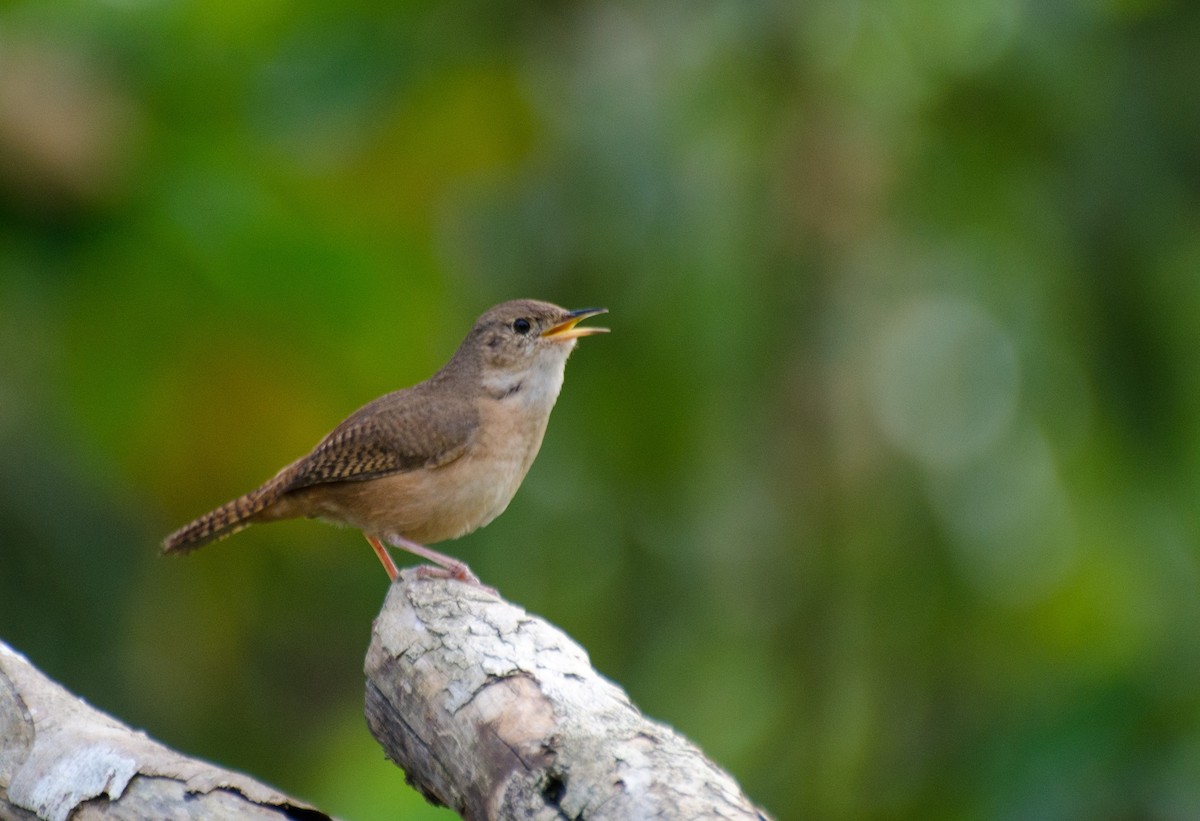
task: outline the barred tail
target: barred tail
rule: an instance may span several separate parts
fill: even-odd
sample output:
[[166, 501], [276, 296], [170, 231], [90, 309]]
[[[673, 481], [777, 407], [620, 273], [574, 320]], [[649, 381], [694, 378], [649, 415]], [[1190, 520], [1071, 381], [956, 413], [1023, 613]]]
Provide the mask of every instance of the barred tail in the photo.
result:
[[214, 541], [220, 540], [249, 526], [255, 517], [279, 498], [279, 484], [274, 480], [259, 488], [233, 500], [204, 515], [179, 529], [165, 538], [162, 544], [162, 553], [185, 553]]

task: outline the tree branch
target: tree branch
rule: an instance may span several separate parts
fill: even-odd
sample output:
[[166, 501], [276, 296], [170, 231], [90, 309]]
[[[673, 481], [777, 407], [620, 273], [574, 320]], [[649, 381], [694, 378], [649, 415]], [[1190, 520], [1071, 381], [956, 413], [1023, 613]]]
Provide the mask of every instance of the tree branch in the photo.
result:
[[409, 576], [394, 584], [375, 623], [366, 661], [366, 717], [371, 730], [390, 758], [405, 770], [409, 782], [433, 802], [450, 807], [469, 819], [696, 819], [701, 818], [766, 819], [729, 776], [707, 759], [698, 748], [668, 727], [643, 717], [623, 691], [591, 669], [586, 653], [559, 630], [483, 590], [447, 580]]
[[[678, 733], [641, 715], [624, 692], [591, 669], [585, 652], [559, 630], [483, 590], [452, 581], [412, 577], [394, 583], [375, 623], [366, 661], [366, 715], [372, 733], [417, 789], [433, 802], [449, 806], [468, 819], [749, 819], [760, 821], [768, 816], [750, 803], [733, 780]], [[94, 709], [39, 672], [24, 658], [0, 641], [0, 819], [89, 819], [164, 818], [329, 819], [327, 815], [249, 778], [171, 750]]]
[[76, 697], [38, 671], [25, 658], [0, 641], [0, 817], [7, 819], [46, 819], [56, 821], [96, 819], [221, 818], [328, 821], [329, 816], [301, 802], [291, 799], [248, 777], [178, 753], [125, 726]]

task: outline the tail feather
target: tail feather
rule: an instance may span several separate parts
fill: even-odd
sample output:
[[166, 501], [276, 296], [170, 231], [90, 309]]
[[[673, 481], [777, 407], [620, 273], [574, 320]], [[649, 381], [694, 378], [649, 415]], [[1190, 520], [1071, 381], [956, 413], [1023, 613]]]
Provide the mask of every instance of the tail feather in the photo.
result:
[[273, 481], [211, 511], [179, 529], [165, 538], [162, 544], [162, 553], [185, 553], [212, 542], [222, 539], [247, 527], [253, 522], [254, 518], [279, 498], [278, 484]]

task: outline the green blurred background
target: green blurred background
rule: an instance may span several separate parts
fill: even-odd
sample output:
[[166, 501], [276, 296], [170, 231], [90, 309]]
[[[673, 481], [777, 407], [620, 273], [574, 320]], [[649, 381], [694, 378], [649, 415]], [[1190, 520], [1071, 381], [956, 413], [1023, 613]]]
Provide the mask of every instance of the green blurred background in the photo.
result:
[[350, 820], [447, 817], [412, 794], [369, 736], [361, 715], [361, 661], [387, 581], [360, 535], [304, 521], [257, 528], [182, 560], [158, 557], [165, 532], [265, 479], [365, 401], [428, 376], [447, 359], [476, 315], [496, 301], [523, 296], [610, 308], [611, 334], [579, 345], [540, 457], [508, 512], [485, 530], [446, 546], [511, 600], [565, 628], [646, 712], [685, 732], [779, 818], [1200, 818], [1200, 482], [1200, 4], [1162, 1], [490, 3], [66, 1], [0, 5], [0, 635], [73, 691], [176, 748], [246, 771]]

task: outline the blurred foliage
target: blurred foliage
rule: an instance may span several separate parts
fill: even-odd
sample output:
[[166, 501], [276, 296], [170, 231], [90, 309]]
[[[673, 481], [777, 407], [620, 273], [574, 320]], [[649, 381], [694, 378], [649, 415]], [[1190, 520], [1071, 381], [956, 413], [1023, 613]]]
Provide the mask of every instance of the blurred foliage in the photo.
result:
[[511, 599], [565, 627], [645, 711], [691, 736], [779, 818], [1194, 818], [1200, 816], [1200, 95], [1195, 92], [1200, 5], [1162, 0], [1059, 2], [430, 3], [65, 2], [8, 2], [0, 16], [0, 634], [69, 688], [175, 747], [247, 771], [350, 819], [434, 817], [374, 746], [361, 717], [361, 659], [386, 580], [359, 534], [301, 521], [257, 528], [180, 561], [157, 556], [165, 532], [267, 478], [363, 402], [431, 374], [488, 305], [518, 295], [611, 308], [612, 335], [579, 346], [539, 461], [505, 516], [448, 548]]

